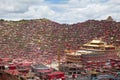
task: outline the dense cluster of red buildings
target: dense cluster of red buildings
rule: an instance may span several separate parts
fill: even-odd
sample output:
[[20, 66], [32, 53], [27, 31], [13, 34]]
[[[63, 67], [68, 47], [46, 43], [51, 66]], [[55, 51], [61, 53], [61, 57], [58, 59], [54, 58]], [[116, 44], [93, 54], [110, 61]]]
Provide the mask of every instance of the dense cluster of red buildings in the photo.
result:
[[31, 61], [24, 60], [18, 59], [4, 58], [0, 58], [0, 72], [3, 71], [5, 72], [3, 73], [9, 74], [15, 76], [19, 77], [18, 78], [18, 79], [22, 77], [23, 78], [26, 80], [29, 79], [39, 80], [42, 79], [52, 80], [53, 79], [58, 79], [62, 78], [60, 79], [65, 80], [65, 76], [63, 72], [57, 71], [42, 64], [36, 64]]
[[[96, 44], [92, 43], [90, 44], [94, 44], [91, 46], [87, 44], [82, 49], [85, 51], [79, 51], [81, 45], [96, 37], [100, 37], [109, 44], [113, 43], [115, 45], [120, 45], [120, 32], [119, 25], [120, 27], [120, 22], [117, 22], [109, 20], [110, 21], [102, 20], [104, 21], [89, 20], [85, 22], [81, 23], [74, 24], [72, 25], [60, 24], [50, 21], [46, 19], [43, 19], [39, 20], [32, 20], [28, 21], [22, 20], [19, 22], [0, 21], [0, 31], [1, 29], [0, 35], [1, 33], [0, 40], [0, 56], [1, 60], [0, 65], [1, 63], [1, 69], [4, 69], [3, 65], [7, 65], [4, 67], [10, 69], [10, 70], [5, 72], [16, 73], [14, 74], [22, 73], [26, 75], [29, 71], [28, 71], [31, 64], [37, 64], [41, 63], [46, 64], [50, 64], [55, 61], [57, 61], [58, 48], [60, 52], [63, 55], [65, 49], [74, 50], [75, 50], [75, 53], [73, 52], [69, 55], [67, 55], [67, 62], [69, 63], [73, 62], [72, 63], [86, 64], [89, 65], [85, 67], [88, 67], [93, 65], [97, 65], [100, 66], [107, 63], [105, 61], [113, 59], [117, 59], [117, 55], [112, 53], [116, 53], [114, 46], [108, 45], [110, 46], [108, 46], [102, 42]], [[86, 52], [84, 48], [89, 48], [92, 47], [93, 49], [97, 49], [102, 48], [102, 50], [87, 50]], [[64, 56], [62, 56], [61, 61], [65, 60]], [[20, 68], [19, 71], [12, 71], [17, 69]], [[74, 67], [74, 64], [73, 65], [69, 68]], [[25, 67], [25, 69], [21, 69], [21, 68]], [[83, 53], [81, 54], [76, 54], [77, 53]], [[77, 67], [79, 70], [78, 66], [80, 66], [79, 64]], [[11, 64], [11, 60], [12, 58], [12, 62]], [[78, 70], [78, 74], [80, 71]], [[7, 63], [9, 62], [10, 64]]]

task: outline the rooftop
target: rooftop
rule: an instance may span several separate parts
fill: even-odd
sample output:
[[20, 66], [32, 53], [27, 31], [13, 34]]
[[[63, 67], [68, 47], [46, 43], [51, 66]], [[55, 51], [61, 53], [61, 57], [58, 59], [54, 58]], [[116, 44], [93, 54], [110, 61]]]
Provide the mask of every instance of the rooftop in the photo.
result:
[[97, 39], [95, 40], [93, 40], [89, 43], [105, 43], [101, 40]]
[[32, 67], [36, 69], [48, 69], [50, 68], [42, 64], [37, 64], [39, 65], [33, 65]]

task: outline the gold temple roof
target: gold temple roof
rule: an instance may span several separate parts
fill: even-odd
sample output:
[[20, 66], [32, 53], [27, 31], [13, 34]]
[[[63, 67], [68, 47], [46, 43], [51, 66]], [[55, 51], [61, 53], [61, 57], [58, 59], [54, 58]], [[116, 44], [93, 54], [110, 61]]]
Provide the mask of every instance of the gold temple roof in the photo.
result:
[[[104, 42], [101, 40], [93, 40], [89, 42], [83, 45], [83, 46], [96, 47], [106, 47], [104, 48], [110, 47], [114, 47], [116, 46], [106, 44], [106, 42]], [[102, 44], [99, 44], [100, 43]]]
[[110, 45], [105, 45], [105, 47], [114, 47], [116, 46]]
[[89, 44], [84, 44], [84, 46], [95, 47], [103, 47], [105, 45], [95, 45], [91, 44], [93, 45]]
[[106, 43], [101, 40], [93, 40], [89, 43]]
[[83, 45], [83, 47], [81, 47], [81, 50], [74, 50], [76, 51], [72, 50], [67, 50], [67, 52], [66, 50], [67, 54], [72, 55], [76, 55], [74, 56], [85, 54], [91, 54], [95, 52], [93, 51], [104, 51], [109, 49], [110, 50], [111, 49], [112, 51], [112, 48], [115, 49], [115, 46], [111, 45], [109, 45], [105, 42], [100, 39], [97, 39], [93, 40]]

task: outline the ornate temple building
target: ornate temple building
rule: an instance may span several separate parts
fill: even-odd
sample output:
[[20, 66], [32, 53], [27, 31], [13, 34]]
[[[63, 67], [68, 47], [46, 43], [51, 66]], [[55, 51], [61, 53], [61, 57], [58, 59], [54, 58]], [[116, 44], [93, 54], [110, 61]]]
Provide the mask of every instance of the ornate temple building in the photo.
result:
[[[103, 65], [111, 59], [117, 59], [118, 57], [118, 51], [115, 46], [111, 45], [109, 45], [105, 42], [100, 39], [95, 39], [83, 45], [80, 50], [70, 51], [69, 50], [66, 54], [66, 64], [71, 64], [88, 65], [89, 63], [92, 64], [99, 66], [102, 66]], [[63, 66], [62, 67], [63, 69]]]
[[81, 55], [82, 61], [90, 61], [95, 62], [100, 61], [98, 62], [103, 61], [101, 62], [105, 61], [105, 62], [111, 59], [113, 59], [118, 58], [117, 54], [118, 54], [116, 47], [112, 45], [109, 45], [101, 40], [93, 40], [83, 45], [82, 49], [86, 51], [91, 51], [89, 53], [85, 54], [83, 54]]
[[97, 40], [93, 40], [85, 44], [81, 47], [81, 50], [77, 50], [73, 52], [69, 53], [66, 53], [66, 62], [71, 63], [78, 63], [92, 61], [92, 62], [109, 61], [107, 60], [118, 58], [118, 54], [117, 56], [118, 53], [115, 47], [116, 46], [110, 45], [109, 45], [101, 40], [99, 39], [95, 39]]

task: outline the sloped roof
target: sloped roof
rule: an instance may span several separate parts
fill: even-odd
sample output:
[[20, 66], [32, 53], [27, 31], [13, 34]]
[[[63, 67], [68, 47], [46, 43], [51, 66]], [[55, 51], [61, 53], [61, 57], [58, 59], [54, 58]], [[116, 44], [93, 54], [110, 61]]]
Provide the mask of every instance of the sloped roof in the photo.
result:
[[105, 43], [101, 40], [97, 39], [98, 40], [93, 40], [89, 43]]
[[116, 47], [112, 45], [111, 45], [107, 45], [104, 47]]
[[39, 65], [33, 65], [32, 67], [36, 69], [48, 69], [50, 68], [42, 64], [37, 64]]
[[100, 45], [94, 45], [88, 44], [84, 44], [84, 46], [95, 47], [104, 47]]

